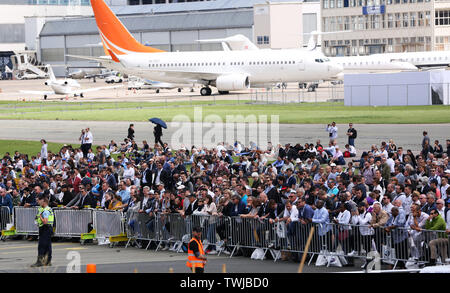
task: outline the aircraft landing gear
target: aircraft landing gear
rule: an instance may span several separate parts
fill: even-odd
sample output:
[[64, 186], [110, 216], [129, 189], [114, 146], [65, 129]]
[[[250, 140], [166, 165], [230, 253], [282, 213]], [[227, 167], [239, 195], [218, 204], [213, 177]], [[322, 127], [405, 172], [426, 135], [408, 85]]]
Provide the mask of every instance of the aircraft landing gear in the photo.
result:
[[44, 100], [47, 100], [47, 95], [44, 95]]
[[180, 88], [178, 88], [178, 92], [181, 92], [182, 89]]
[[156, 93], [159, 94], [160, 90], [158, 89], [157, 88]]
[[211, 88], [207, 87], [204, 87], [200, 90], [200, 94], [203, 96], [209, 96], [213, 93], [212, 92]]
[[84, 97], [83, 93], [80, 93], [80, 97], [83, 98], [84, 98]]

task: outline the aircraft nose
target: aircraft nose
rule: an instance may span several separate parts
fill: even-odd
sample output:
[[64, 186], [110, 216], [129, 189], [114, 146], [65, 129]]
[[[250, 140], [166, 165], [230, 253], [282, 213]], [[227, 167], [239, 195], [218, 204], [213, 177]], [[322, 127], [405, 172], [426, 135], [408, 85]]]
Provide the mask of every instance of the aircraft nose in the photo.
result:
[[343, 71], [343, 67], [342, 65], [337, 63], [334, 63], [329, 65], [330, 67], [330, 73], [333, 73], [331, 74], [336, 75], [342, 72]]

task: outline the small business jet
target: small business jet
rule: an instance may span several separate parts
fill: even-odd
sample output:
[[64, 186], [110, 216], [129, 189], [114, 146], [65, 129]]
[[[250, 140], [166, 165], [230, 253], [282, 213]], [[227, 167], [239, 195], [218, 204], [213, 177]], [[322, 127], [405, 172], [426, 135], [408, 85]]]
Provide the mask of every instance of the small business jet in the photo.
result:
[[50, 66], [49, 73], [50, 79], [45, 82], [44, 84], [52, 89], [51, 91], [19, 91], [22, 93], [28, 94], [43, 95], [45, 101], [49, 95], [63, 95], [67, 96], [72, 95], [75, 97], [80, 96], [81, 98], [84, 97], [84, 93], [97, 91], [106, 89], [110, 89], [122, 87], [122, 85], [84, 89], [82, 89], [80, 84], [76, 80], [72, 79], [57, 80]]

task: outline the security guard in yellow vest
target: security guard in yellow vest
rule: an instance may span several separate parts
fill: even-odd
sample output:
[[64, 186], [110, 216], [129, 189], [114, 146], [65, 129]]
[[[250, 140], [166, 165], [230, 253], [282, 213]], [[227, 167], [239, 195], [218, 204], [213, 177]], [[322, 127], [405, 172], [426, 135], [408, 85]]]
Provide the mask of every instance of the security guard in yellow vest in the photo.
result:
[[49, 200], [45, 195], [41, 194], [37, 199], [38, 204], [40, 205], [36, 218], [36, 222], [39, 227], [39, 231], [38, 254], [37, 261], [30, 267], [51, 266], [52, 252], [51, 241], [51, 237], [53, 232], [54, 215], [52, 209], [48, 205]]
[[207, 261], [201, 240], [201, 236], [202, 232], [200, 227], [194, 227], [192, 233], [193, 237], [188, 245], [188, 260], [186, 264], [194, 273], [203, 273], [206, 261]]

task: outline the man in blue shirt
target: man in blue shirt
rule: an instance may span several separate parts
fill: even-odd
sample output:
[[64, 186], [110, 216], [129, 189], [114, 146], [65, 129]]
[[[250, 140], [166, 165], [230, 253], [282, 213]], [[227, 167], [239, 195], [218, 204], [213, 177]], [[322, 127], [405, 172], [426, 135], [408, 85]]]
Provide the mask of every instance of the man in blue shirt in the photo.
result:
[[330, 251], [332, 247], [332, 242], [331, 227], [329, 224], [329, 214], [328, 210], [324, 206], [324, 201], [319, 199], [316, 203], [316, 209], [313, 216], [312, 221], [315, 225], [316, 229], [318, 229], [318, 233], [320, 240], [321, 245], [320, 250], [326, 249], [326, 250]]
[[300, 231], [301, 232], [296, 235], [299, 235], [299, 245], [300, 245], [299, 249], [302, 251], [304, 248], [312, 226], [311, 223], [312, 223], [312, 219], [314, 215], [314, 211], [311, 207], [311, 206], [306, 203], [306, 201], [305, 197], [300, 197], [297, 202], [298, 218], [298, 224], [296, 221], [297, 226]]
[[119, 191], [117, 193], [121, 198], [122, 199], [122, 203], [127, 203], [130, 198], [130, 193], [127, 189], [127, 187], [125, 183], [125, 181], [121, 181]]
[[398, 268], [403, 269], [405, 268], [405, 262], [402, 260], [408, 259], [408, 235], [407, 231], [405, 227], [406, 222], [405, 213], [400, 211], [398, 207], [394, 206], [391, 210], [391, 216], [387, 222], [385, 228], [385, 232], [389, 235], [391, 235], [392, 240], [393, 244], [396, 254], [396, 258], [400, 260], [398, 264]]
[[0, 206], [3, 207], [7, 207], [9, 208], [9, 212], [12, 213], [13, 209], [13, 203], [12, 199], [10, 195], [5, 192], [7, 191], [3, 188], [0, 188]]
[[338, 195], [339, 191], [339, 190], [336, 185], [334, 179], [329, 179], [327, 185], [329, 189], [328, 189], [327, 193], [329, 197], [334, 197]]
[[279, 155], [276, 161], [272, 163], [272, 166], [276, 168], [278, 173], [280, 172], [281, 168], [284, 164], [284, 161]]

